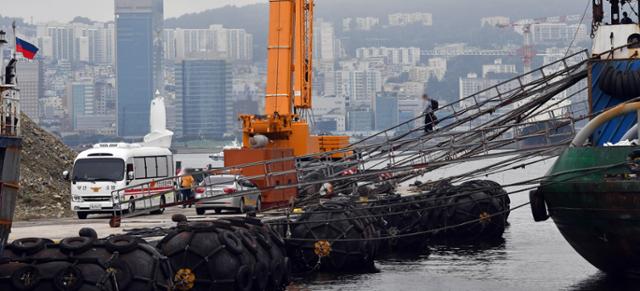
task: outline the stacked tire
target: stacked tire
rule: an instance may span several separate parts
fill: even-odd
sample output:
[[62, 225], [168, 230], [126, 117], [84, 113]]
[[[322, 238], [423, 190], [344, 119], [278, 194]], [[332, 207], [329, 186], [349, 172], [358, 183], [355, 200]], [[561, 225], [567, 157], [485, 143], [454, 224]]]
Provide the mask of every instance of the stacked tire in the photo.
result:
[[280, 237], [257, 220], [249, 219], [231, 219], [208, 222], [187, 222], [179, 223], [177, 228], [161, 240], [157, 247], [168, 258], [174, 272], [174, 284], [178, 290], [283, 290], [288, 283], [289, 273], [288, 262], [285, 257], [284, 243]]
[[353, 272], [370, 270], [374, 268], [374, 260], [378, 250], [380, 233], [374, 220], [367, 209], [356, 207], [355, 203], [345, 200], [332, 200], [305, 209], [304, 213], [295, 221], [290, 224], [291, 230], [291, 237], [287, 239], [287, 253], [292, 262], [293, 272], [298, 273], [304, 273], [317, 270], [328, 272]]
[[465, 243], [492, 241], [501, 239], [507, 224], [507, 218], [509, 214], [510, 201], [506, 192], [499, 184], [491, 181], [470, 181], [457, 186], [452, 186], [448, 189], [441, 189], [432, 194], [435, 200], [432, 211], [427, 222], [433, 233], [433, 238], [440, 242]]
[[172, 288], [170, 276], [170, 268], [165, 258], [152, 246], [131, 236], [116, 236], [103, 240], [99, 240], [94, 237], [79, 236], [67, 238], [56, 244], [49, 240], [40, 238], [30, 238], [16, 240], [6, 247], [3, 257], [5, 263], [0, 265], [0, 290], [68, 290], [72, 291], [79, 290], [168, 290]]
[[409, 252], [421, 252], [427, 250], [428, 238], [428, 233], [425, 232], [424, 221], [428, 212], [424, 196], [412, 196], [402, 197], [397, 194], [381, 196], [377, 201], [371, 203], [370, 208], [371, 213], [380, 218], [380, 222], [382, 233], [381, 235], [386, 238], [381, 243], [380, 249], [382, 253]]

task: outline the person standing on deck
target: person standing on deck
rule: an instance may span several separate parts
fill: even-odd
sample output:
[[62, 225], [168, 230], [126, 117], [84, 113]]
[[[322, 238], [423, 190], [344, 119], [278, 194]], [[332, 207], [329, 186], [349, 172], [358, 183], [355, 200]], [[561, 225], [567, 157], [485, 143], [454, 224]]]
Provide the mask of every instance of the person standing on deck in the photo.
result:
[[425, 125], [424, 129], [425, 133], [433, 132], [433, 128], [437, 122], [437, 118], [434, 112], [439, 109], [439, 104], [437, 100], [431, 99], [426, 93], [422, 96], [424, 103], [425, 101], [425, 111], [424, 109], [423, 113], [425, 116]]
[[632, 24], [634, 23], [632, 19], [629, 17], [627, 12], [623, 12], [623, 17], [621, 21], [621, 24]]
[[[187, 169], [186, 171], [185, 169], [186, 176], [181, 177], [181, 188], [182, 200], [186, 202], [192, 199], [192, 189], [194, 181], [194, 179], [192, 175], [191, 176], [192, 171]], [[186, 208], [186, 204], [184, 204], [182, 208]], [[191, 208], [191, 203], [190, 201], [189, 208]]]

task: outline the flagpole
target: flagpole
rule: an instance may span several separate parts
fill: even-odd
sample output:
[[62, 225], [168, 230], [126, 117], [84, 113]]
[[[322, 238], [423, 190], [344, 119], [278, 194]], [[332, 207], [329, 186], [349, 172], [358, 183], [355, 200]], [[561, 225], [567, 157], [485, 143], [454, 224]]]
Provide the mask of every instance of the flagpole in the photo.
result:
[[17, 41], [16, 28], [16, 24], [15, 20], [13, 20], [12, 25], [13, 34], [14, 38], [14, 44], [13, 59], [16, 59], [17, 55]]
[[[12, 23], [12, 27], [14, 38], [14, 46], [13, 59], [17, 61], [17, 42], [16, 25], [15, 18]], [[15, 73], [16, 71], [14, 82], [16, 86], [18, 85], [17, 66], [17, 64], [15, 64]]]

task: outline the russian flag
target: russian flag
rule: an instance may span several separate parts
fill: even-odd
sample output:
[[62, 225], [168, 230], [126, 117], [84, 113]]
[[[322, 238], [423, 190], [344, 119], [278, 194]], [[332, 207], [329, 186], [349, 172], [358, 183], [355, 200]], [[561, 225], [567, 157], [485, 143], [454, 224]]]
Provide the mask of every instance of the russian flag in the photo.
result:
[[39, 49], [34, 45], [28, 42], [17, 37], [16, 38], [16, 52], [21, 52], [24, 57], [28, 59], [33, 60], [35, 56]]

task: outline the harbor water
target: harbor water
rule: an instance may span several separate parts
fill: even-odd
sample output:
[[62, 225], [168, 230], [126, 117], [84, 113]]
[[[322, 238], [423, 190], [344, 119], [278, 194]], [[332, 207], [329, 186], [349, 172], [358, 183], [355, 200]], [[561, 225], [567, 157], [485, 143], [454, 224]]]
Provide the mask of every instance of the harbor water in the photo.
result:
[[[503, 236], [504, 241], [492, 245], [474, 246], [431, 246], [429, 250], [423, 250], [421, 254], [377, 260], [375, 265], [380, 271], [375, 273], [340, 275], [321, 273], [298, 279], [287, 289], [292, 291], [321, 290], [391, 290], [395, 291], [412, 290], [561, 290], [640, 290], [640, 280], [607, 277], [580, 257], [564, 239], [551, 220], [539, 223], [533, 222], [529, 206], [513, 211], [509, 218], [510, 225]], [[514, 170], [478, 179], [489, 179], [503, 184], [507, 184], [541, 177], [553, 163], [553, 159], [541, 163], [528, 166], [524, 169]], [[473, 168], [491, 163], [496, 160], [486, 160], [449, 168], [429, 174], [418, 179], [427, 180], [463, 172]], [[187, 167], [204, 167], [212, 162], [207, 155], [178, 155], [175, 160], [182, 160]], [[528, 191], [511, 195], [512, 207], [528, 202]], [[516, 188], [508, 188], [507, 191], [513, 192]], [[220, 162], [212, 166], [223, 166]]]

